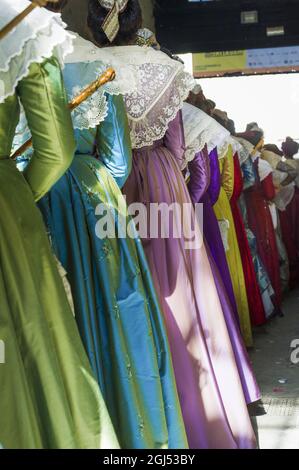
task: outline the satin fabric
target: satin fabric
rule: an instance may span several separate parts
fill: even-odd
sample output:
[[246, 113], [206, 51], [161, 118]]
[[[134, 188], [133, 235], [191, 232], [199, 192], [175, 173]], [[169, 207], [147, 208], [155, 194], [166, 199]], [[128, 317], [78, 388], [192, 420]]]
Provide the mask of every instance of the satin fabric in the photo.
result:
[[[190, 448], [252, 448], [256, 445], [230, 340], [210, 264], [204, 243], [187, 250], [184, 237], [171, 232], [169, 237], [153, 237], [149, 234], [142, 239], [144, 247], [163, 310], [170, 344], [178, 389]], [[189, 206], [191, 219], [186, 222], [194, 226], [197, 239], [201, 239], [188, 190], [181, 171], [184, 153], [184, 137], [181, 113], [170, 124], [163, 141], [158, 141], [152, 146], [133, 151], [133, 170], [124, 188], [128, 203], [141, 202], [147, 207], [152, 203], [176, 203], [181, 207], [185, 204]], [[161, 218], [161, 231], [168, 223], [168, 218]], [[179, 225], [181, 220], [174, 219]]]
[[214, 149], [209, 155], [206, 149], [195, 156], [194, 160], [189, 163], [190, 179], [188, 187], [193, 204], [198, 203], [203, 204], [203, 230], [206, 241], [208, 244], [212, 255], [217, 266], [227, 293], [234, 315], [239, 325], [239, 319], [233, 287], [218, 223], [213, 208], [213, 203], [218, 200], [221, 186], [221, 178], [219, 169], [217, 149]]
[[251, 255], [257, 280], [262, 298], [266, 318], [270, 317], [273, 313], [274, 307], [272, 300], [275, 296], [269, 277], [258, 253], [257, 242], [255, 235], [249, 227], [248, 221], [248, 217], [245, 192], [256, 185], [256, 177], [257, 177], [252, 159], [249, 158], [242, 164], [241, 168], [243, 179], [243, 191], [239, 199], [239, 205], [249, 245]]
[[[210, 185], [213, 189], [215, 198], [219, 197], [214, 193], [220, 192], [220, 176], [217, 151], [216, 148], [209, 156], [206, 149], [196, 155], [194, 160], [189, 164], [190, 180], [188, 187], [193, 203], [199, 198], [203, 205], [203, 222], [204, 234], [209, 246], [207, 250], [219, 296], [236, 361], [243, 388], [245, 399], [248, 404], [259, 400], [261, 396], [259, 388], [256, 382], [250, 362], [241, 333], [237, 311], [232, 309], [231, 302], [224, 285], [230, 285], [233, 294], [231, 281], [221, 236], [217, 220], [212, 207], [210, 194], [207, 192]], [[218, 180], [218, 191], [216, 184], [211, 185], [211, 178]], [[216, 172], [210, 171], [210, 165], [212, 171], [215, 167]]]
[[258, 158], [254, 163], [256, 178], [254, 186], [247, 190], [245, 194], [246, 200], [249, 227], [256, 236], [257, 246], [258, 252], [262, 262], [265, 267], [268, 274], [275, 293], [275, 303], [278, 308], [281, 306], [281, 286], [279, 264], [279, 257], [273, 223], [268, 202], [275, 198], [275, 189], [273, 184], [272, 173], [261, 182], [258, 176], [257, 168], [258, 162]]
[[[177, 393], [170, 353], [162, 316], [140, 240], [136, 237], [122, 236], [123, 220], [127, 227], [130, 222], [126, 205], [118, 185], [122, 185], [126, 179], [131, 167], [132, 154], [127, 120], [122, 97], [109, 95], [107, 99], [109, 106], [107, 118], [97, 129], [76, 130], [77, 150], [72, 166], [53, 188], [40, 205], [57, 256], [66, 270], [73, 294], [76, 320], [89, 358], [97, 378], [122, 448], [184, 448], [188, 446]], [[100, 226], [106, 223], [113, 229], [112, 238], [105, 238], [99, 234]], [[68, 84], [68, 65], [65, 70], [66, 84]]]
[[219, 160], [219, 164], [221, 177], [221, 185], [219, 197], [214, 206], [214, 210], [218, 221], [226, 220], [229, 224], [228, 233], [228, 249], [226, 255], [232, 281], [239, 315], [242, 334], [247, 347], [251, 347], [253, 343], [251, 323], [247, 295], [243, 267], [234, 222], [230, 205], [230, 200], [233, 194], [234, 182], [234, 167], [232, 149], [230, 145], [226, 156]]
[[[56, 59], [50, 59], [41, 64], [31, 64], [28, 76], [19, 83], [15, 94], [0, 105], [0, 190], [1, 224], [0, 247], [0, 338], [5, 344], [6, 363], [0, 365], [0, 441], [6, 449], [35, 449], [118, 448], [118, 443], [96, 381], [89, 364], [52, 255], [43, 222], [34, 200], [47, 191], [69, 165], [73, 156], [74, 142], [69, 112], [66, 106], [66, 99], [59, 67]], [[9, 158], [13, 138], [19, 115], [19, 98], [25, 108], [34, 143], [34, 155], [24, 177]]]
[[238, 243], [239, 245], [242, 262], [248, 301], [252, 325], [256, 326], [263, 325], [266, 321], [266, 317], [261, 295], [258, 284], [247, 237], [244, 224], [238, 203], [243, 190], [243, 178], [239, 160], [238, 154], [234, 154], [234, 190], [230, 202], [235, 225]]

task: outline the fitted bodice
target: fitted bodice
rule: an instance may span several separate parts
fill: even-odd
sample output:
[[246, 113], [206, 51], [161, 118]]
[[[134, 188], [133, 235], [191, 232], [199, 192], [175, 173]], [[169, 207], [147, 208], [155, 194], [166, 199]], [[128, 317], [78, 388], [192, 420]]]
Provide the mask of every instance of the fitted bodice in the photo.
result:
[[19, 102], [16, 92], [15, 95], [8, 98], [4, 103], [0, 104], [0, 160], [6, 159], [10, 156], [12, 147], [13, 140], [20, 114], [20, 109]]
[[66, 97], [59, 65], [57, 60], [54, 56], [41, 64], [35, 63], [31, 64], [27, 75], [18, 84], [13, 95], [7, 98], [0, 106], [0, 161], [9, 158], [12, 150], [13, 140], [20, 115], [20, 102], [23, 106], [26, 114], [28, 125], [32, 135], [34, 152], [31, 161], [24, 171], [24, 175], [31, 189], [36, 200], [40, 199], [62, 175], [70, 164], [73, 156], [74, 144], [70, 115], [66, 105]]
[[[132, 152], [128, 120], [123, 98], [120, 94], [114, 95], [106, 93], [101, 88], [77, 108], [73, 114], [73, 123], [75, 128], [76, 150], [76, 156], [94, 155], [102, 163], [114, 178], [120, 187], [123, 186], [131, 170]], [[65, 84], [69, 99], [70, 100], [99, 76], [109, 65], [99, 61], [84, 62], [80, 61], [66, 64], [63, 74]]]

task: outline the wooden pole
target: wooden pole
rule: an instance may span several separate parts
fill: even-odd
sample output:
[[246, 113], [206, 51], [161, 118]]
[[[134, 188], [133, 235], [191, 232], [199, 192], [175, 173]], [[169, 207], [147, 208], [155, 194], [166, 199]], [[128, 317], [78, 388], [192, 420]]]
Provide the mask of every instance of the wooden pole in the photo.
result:
[[[80, 92], [68, 105], [68, 106], [71, 111], [78, 107], [81, 104], [91, 96], [101, 87], [105, 85], [105, 84], [114, 80], [116, 75], [114, 69], [109, 68], [93, 82]], [[26, 150], [32, 146], [32, 139], [28, 139], [18, 150], [17, 148], [16, 152], [10, 157], [15, 160], [18, 157], [22, 155]]]
[[[7, 35], [16, 27], [34, 10], [38, 7], [44, 7], [49, 2], [46, 0], [35, 0], [19, 14], [5, 26], [1, 29], [0, 34], [0, 40], [4, 38]], [[51, 0], [55, 3], [59, 0]]]

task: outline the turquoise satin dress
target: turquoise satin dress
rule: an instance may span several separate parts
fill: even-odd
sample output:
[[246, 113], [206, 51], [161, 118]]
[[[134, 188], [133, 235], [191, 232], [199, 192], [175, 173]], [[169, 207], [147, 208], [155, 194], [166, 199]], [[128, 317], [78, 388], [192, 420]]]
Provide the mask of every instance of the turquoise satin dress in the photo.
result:
[[[141, 243], [139, 238], [99, 238], [99, 228], [105, 216], [118, 234], [122, 228], [121, 221], [130, 222], [125, 201], [120, 190], [130, 173], [132, 156], [128, 125], [122, 96], [108, 96], [108, 115], [104, 122], [94, 129], [76, 130], [77, 150], [72, 166], [41, 202], [40, 207], [48, 228], [54, 251], [66, 270], [73, 294], [77, 324], [92, 366], [97, 378], [122, 448], [184, 448], [188, 446], [177, 393], [169, 347], [161, 312]], [[68, 85], [68, 70], [78, 81], [79, 65], [66, 66], [66, 84]]]

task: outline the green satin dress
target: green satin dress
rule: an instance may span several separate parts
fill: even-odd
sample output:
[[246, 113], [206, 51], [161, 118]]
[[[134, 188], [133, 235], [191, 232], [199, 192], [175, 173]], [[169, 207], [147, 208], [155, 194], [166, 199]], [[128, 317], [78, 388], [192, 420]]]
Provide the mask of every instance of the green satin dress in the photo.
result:
[[[70, 116], [66, 106], [66, 98], [60, 70], [56, 59], [52, 58], [41, 64], [31, 64], [28, 76], [19, 83], [14, 94], [0, 105], [0, 339], [5, 355], [0, 362], [0, 441], [4, 448], [16, 449], [55, 448], [117, 448], [118, 444], [106, 409], [80, 339], [48, 241], [41, 215], [35, 204], [49, 189], [65, 171], [71, 162], [74, 148]], [[14, 162], [9, 158], [13, 139], [20, 112], [19, 100], [23, 104], [34, 143], [34, 155], [23, 176], [17, 169]]]

